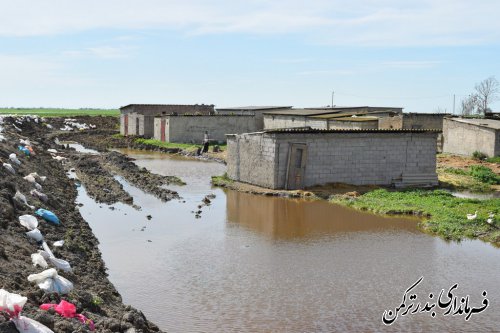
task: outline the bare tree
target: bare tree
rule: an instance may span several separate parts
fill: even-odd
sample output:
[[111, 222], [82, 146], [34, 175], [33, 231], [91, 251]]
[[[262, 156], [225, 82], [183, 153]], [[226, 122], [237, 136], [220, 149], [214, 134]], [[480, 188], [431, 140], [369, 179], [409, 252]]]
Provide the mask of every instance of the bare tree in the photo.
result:
[[494, 76], [492, 76], [475, 85], [475, 87], [477, 98], [477, 109], [478, 113], [483, 113], [487, 112], [491, 103], [499, 99], [500, 89], [500, 85]]
[[462, 116], [468, 116], [473, 114], [475, 109], [478, 105], [478, 97], [476, 94], [472, 94], [467, 97], [461, 100], [461, 112]]

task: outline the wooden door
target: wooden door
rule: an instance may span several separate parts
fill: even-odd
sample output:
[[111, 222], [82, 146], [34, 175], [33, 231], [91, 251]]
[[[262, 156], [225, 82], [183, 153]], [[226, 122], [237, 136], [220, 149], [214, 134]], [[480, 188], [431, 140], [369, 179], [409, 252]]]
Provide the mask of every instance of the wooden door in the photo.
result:
[[165, 142], [166, 141], [165, 136], [165, 121], [163, 118], [160, 122], [160, 127], [161, 141]]
[[307, 156], [307, 145], [305, 144], [294, 143], [290, 145], [288, 160], [287, 174], [286, 185], [286, 189], [292, 190], [299, 189], [303, 189]]
[[124, 136], [127, 136], [128, 134], [128, 114], [124, 115]]

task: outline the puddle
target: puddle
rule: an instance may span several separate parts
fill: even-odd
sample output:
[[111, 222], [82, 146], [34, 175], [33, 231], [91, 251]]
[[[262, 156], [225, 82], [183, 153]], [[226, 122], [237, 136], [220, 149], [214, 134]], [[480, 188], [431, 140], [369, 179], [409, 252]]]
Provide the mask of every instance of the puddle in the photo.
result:
[[[479, 241], [450, 243], [420, 232], [415, 219], [385, 218], [318, 201], [295, 200], [258, 196], [210, 187], [210, 176], [224, 173], [225, 166], [217, 163], [192, 160], [162, 154], [127, 151], [137, 164], [158, 173], [180, 176], [188, 185], [176, 188], [185, 201], [162, 202], [121, 180], [125, 188], [133, 197], [140, 210], [121, 204], [109, 206], [96, 203], [87, 196], [83, 187], [79, 188], [80, 211], [97, 236], [111, 279], [123, 297], [124, 301], [142, 310], [148, 318], [168, 332], [283, 332], [384, 331], [395, 332], [412, 330], [429, 332], [454, 331], [498, 331], [500, 288], [500, 250]], [[419, 314], [400, 318], [389, 328], [382, 324], [382, 312], [400, 305], [403, 292], [422, 275], [424, 279], [417, 289], [418, 294], [423, 300], [431, 292], [437, 295], [442, 288], [447, 290], [455, 283], [459, 284], [457, 295], [470, 295], [471, 305], [480, 306], [482, 290], [487, 290], [491, 306], [465, 323], [463, 316], [450, 316]], [[195, 219], [193, 212], [209, 192], [217, 195], [210, 206], [202, 208], [202, 219]]]

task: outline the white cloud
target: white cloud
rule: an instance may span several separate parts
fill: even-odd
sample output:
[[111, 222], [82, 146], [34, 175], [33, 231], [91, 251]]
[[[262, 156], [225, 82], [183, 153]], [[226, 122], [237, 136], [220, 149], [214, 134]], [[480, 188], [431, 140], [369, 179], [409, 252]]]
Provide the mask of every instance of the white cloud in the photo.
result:
[[272, 1], [258, 0], [141, 0], [74, 0], [70, 1], [64, 0], [0, 0], [0, 36], [28, 36], [66, 34], [95, 29], [174, 29], [188, 35], [231, 33], [264, 34], [299, 34], [322, 43], [345, 45], [382, 46], [399, 45], [465, 45], [498, 42], [500, 34], [500, 21], [495, 17], [500, 10], [500, 2], [493, 0], [470, 1], [466, 0], [383, 0], [379, 1], [367, 0], [350, 1], [342, 0], [276, 0]]

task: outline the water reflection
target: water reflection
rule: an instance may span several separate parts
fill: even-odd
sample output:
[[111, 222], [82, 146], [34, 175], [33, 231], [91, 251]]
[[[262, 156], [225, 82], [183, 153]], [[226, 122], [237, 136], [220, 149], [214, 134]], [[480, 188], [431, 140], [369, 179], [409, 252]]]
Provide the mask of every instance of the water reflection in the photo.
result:
[[232, 191], [226, 191], [227, 221], [247, 228], [275, 239], [283, 239], [304, 238], [352, 232], [420, 232], [417, 226], [419, 219], [401, 218], [385, 218], [377, 215], [364, 213], [340, 206], [317, 200], [288, 199], [284, 198], [259, 196]]

